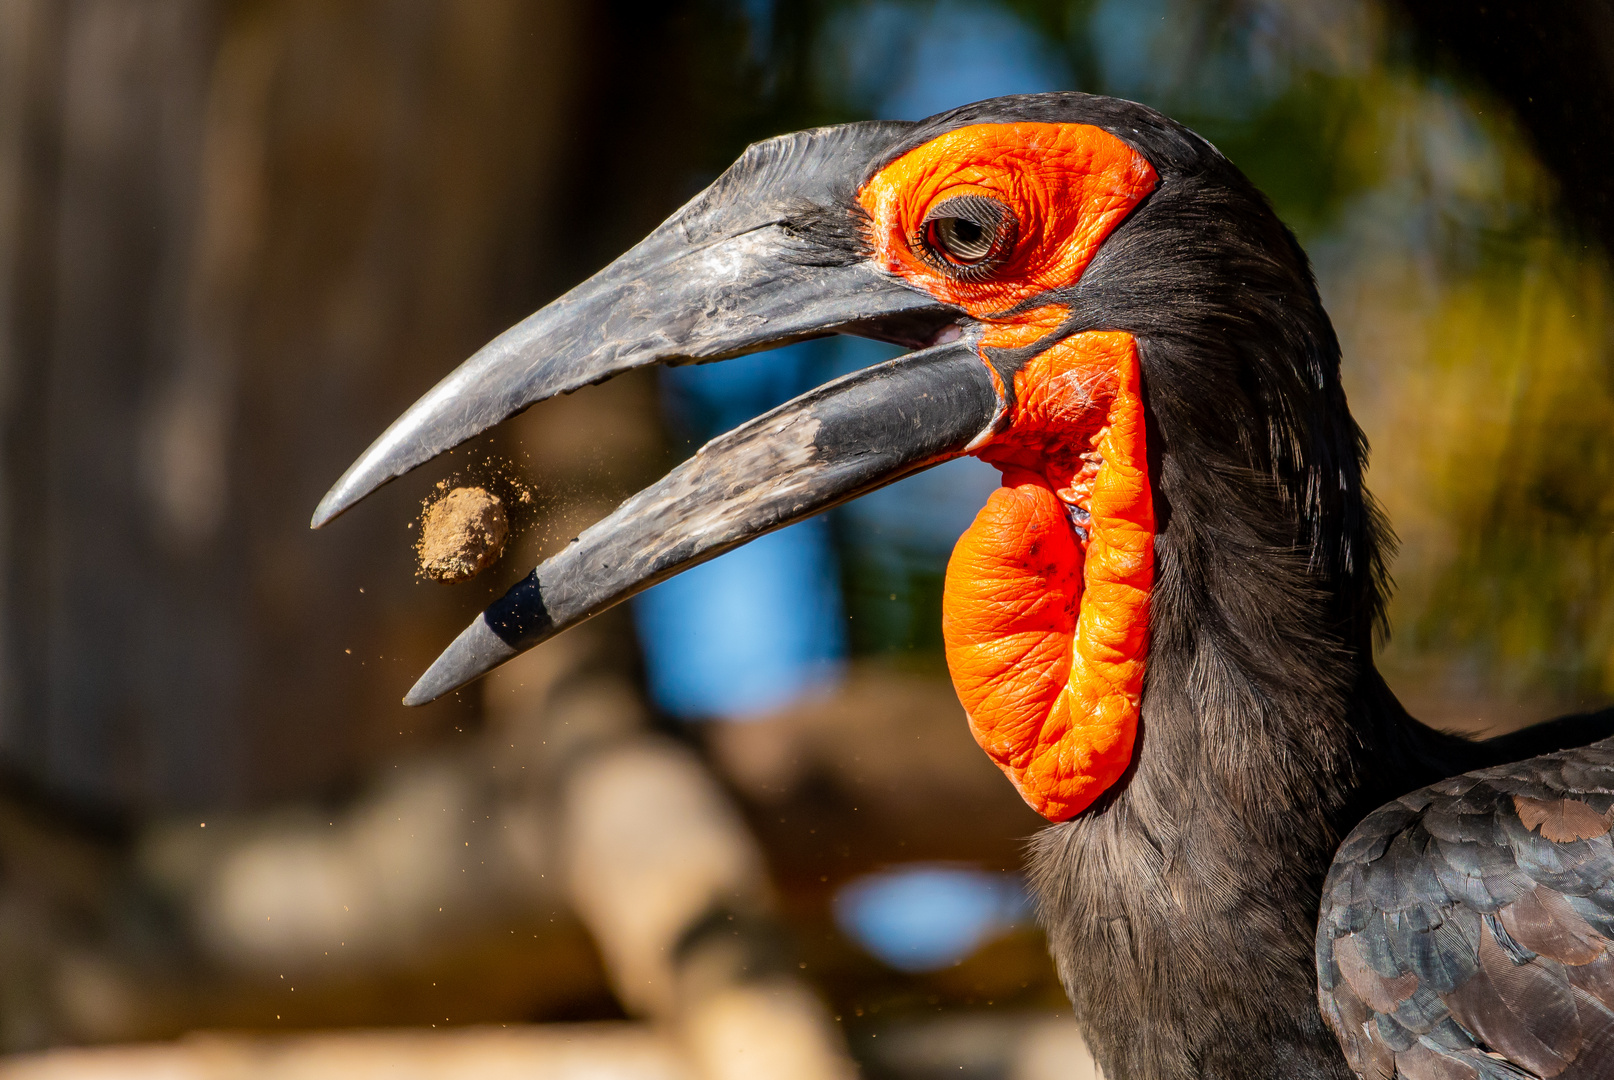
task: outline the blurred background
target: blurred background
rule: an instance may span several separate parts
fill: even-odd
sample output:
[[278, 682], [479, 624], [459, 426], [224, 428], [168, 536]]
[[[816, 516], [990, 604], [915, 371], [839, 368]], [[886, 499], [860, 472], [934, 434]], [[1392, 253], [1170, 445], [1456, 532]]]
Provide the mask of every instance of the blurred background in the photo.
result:
[[[993, 469], [958, 461], [722, 557], [532, 652], [452, 699], [406, 711], [398, 699], [455, 633], [538, 560], [712, 436], [834, 375], [894, 355], [873, 343], [835, 338], [717, 365], [638, 373], [544, 404], [386, 489], [318, 534], [305, 524], [320, 495], [391, 419], [481, 343], [613, 258], [711, 180], [755, 138], [873, 116], [912, 119], [996, 94], [1071, 89], [1121, 95], [1159, 107], [1207, 136], [1262, 187], [1309, 252], [1344, 347], [1347, 392], [1374, 448], [1369, 483], [1401, 538], [1384, 674], [1415, 715], [1447, 728], [1488, 732], [1614, 701], [1614, 68], [1614, 13], [1599, 0], [1463, 5], [1435, 0], [159, 0], [0, 0], [0, 1052], [0, 1076], [390, 1076], [1056, 1078], [1093, 1076], [1020, 887], [1020, 845], [1040, 824], [972, 743], [940, 658], [940, 580], [950, 546], [997, 482]], [[535, 492], [502, 563], [470, 583], [446, 588], [417, 576], [412, 541], [433, 484], [512, 481]]]

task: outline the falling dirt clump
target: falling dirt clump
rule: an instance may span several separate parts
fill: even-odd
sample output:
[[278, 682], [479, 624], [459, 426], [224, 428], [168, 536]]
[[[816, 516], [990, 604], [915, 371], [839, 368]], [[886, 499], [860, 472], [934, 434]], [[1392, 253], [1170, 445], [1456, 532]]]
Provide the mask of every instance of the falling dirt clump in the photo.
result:
[[416, 547], [422, 574], [443, 583], [457, 583], [473, 577], [496, 562], [502, 554], [509, 531], [506, 511], [498, 497], [479, 487], [456, 487], [428, 507], [423, 514], [421, 537]]

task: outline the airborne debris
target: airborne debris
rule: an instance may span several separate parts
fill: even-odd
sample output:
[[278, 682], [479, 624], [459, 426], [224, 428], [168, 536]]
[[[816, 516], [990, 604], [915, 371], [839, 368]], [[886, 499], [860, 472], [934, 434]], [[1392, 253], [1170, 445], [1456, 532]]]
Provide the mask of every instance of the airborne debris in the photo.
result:
[[454, 584], [472, 578], [496, 562], [503, 552], [509, 532], [509, 523], [502, 500], [481, 487], [456, 487], [427, 507], [423, 515], [421, 534], [416, 549], [422, 574], [442, 583]]
[[436, 482], [420, 504], [420, 513], [407, 527], [420, 526], [413, 546], [417, 557], [417, 577], [451, 584], [466, 581], [492, 566], [512, 543], [517, 543], [537, 525], [543, 509], [530, 477], [520, 465], [500, 455], [483, 453], [466, 460], [463, 468]]

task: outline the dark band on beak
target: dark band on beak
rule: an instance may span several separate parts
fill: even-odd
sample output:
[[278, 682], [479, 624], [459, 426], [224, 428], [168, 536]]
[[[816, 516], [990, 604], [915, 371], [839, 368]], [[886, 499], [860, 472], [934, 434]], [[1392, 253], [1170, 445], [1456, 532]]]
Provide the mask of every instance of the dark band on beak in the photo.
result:
[[648, 364], [712, 361], [835, 332], [867, 336], [923, 350], [823, 386], [715, 440], [656, 484], [630, 499], [533, 572], [469, 626], [410, 691], [406, 704], [422, 704], [458, 688], [520, 652], [692, 565], [960, 453], [989, 430], [1004, 408], [978, 350], [979, 333], [964, 312], [873, 266], [857, 188], [910, 135], [912, 124], [869, 123], [797, 133], [756, 144], [707, 189], [614, 263], [487, 345], [413, 405], [353, 464], [317, 507], [312, 524], [322, 526], [379, 486], [537, 402]]
[[999, 395], [974, 343], [961, 340], [913, 353], [826, 384], [712, 441], [659, 482], [634, 496], [519, 583], [475, 620], [425, 673], [404, 700], [409, 705], [424, 704], [467, 683], [521, 652], [665, 579], [765, 533], [803, 519], [961, 453], [992, 426], [1000, 407]]

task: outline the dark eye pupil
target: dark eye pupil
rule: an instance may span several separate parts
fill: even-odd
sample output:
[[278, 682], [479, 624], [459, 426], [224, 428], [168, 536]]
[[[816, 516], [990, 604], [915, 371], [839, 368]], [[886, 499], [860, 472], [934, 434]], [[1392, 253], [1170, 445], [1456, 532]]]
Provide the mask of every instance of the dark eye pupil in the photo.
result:
[[931, 209], [924, 220], [921, 240], [930, 258], [970, 275], [986, 273], [1012, 249], [1016, 239], [1017, 223], [1011, 211], [998, 200], [971, 194], [947, 199]]
[[936, 224], [938, 237], [945, 251], [959, 261], [968, 262], [979, 261], [990, 253], [993, 237], [984, 226], [977, 222], [963, 218], [950, 217], [937, 219]]

